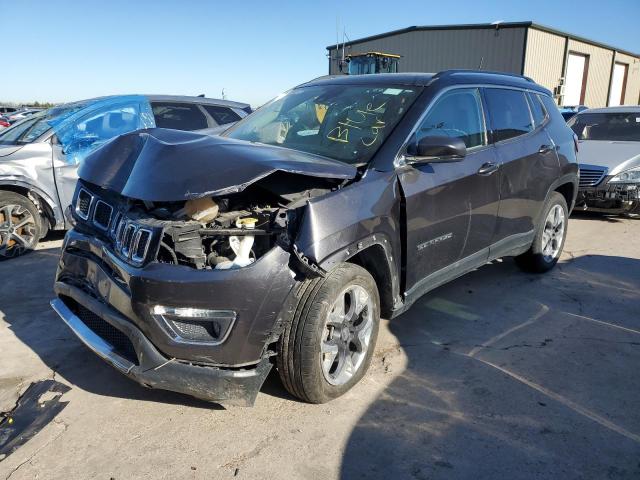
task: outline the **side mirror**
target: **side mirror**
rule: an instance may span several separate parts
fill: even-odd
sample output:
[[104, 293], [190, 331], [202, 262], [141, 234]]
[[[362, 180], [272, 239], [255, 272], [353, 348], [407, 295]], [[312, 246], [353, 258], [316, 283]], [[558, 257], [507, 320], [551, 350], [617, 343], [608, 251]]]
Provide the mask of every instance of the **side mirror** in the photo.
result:
[[405, 159], [409, 164], [418, 163], [435, 163], [454, 162], [461, 161], [466, 155], [466, 146], [463, 140], [459, 138], [455, 138], [443, 136], [426, 136], [414, 141], [408, 145]]

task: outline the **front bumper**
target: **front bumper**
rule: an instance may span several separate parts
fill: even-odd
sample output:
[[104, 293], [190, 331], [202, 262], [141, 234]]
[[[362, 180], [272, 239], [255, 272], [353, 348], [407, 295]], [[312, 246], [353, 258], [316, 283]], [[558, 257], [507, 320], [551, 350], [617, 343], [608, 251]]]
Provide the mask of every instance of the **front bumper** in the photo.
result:
[[252, 406], [258, 392], [271, 368], [269, 360], [264, 358], [255, 368], [234, 370], [189, 364], [165, 358], [139, 330], [124, 318], [110, 311], [103, 305], [73, 287], [69, 287], [66, 292], [75, 300], [91, 305], [90, 309], [127, 336], [135, 347], [137, 362], [131, 358], [126, 358], [112, 345], [91, 330], [78, 316], [74, 314], [63, 300], [58, 298], [51, 301], [51, 305], [63, 320], [86, 346], [118, 371], [142, 385], [151, 388], [165, 389], [190, 395], [194, 397], [227, 405]]
[[589, 211], [618, 214], [628, 213], [637, 209], [640, 205], [640, 184], [609, 184], [606, 178], [600, 185], [593, 187], [588, 187], [579, 189], [578, 195], [576, 203], [577, 208]]
[[[92, 350], [116, 369], [145, 386], [182, 392], [196, 397], [221, 403], [252, 404], [271, 366], [269, 344], [277, 339], [294, 298], [291, 294], [295, 281], [288, 265], [289, 253], [277, 247], [244, 269], [221, 271], [199, 271], [183, 266], [152, 263], [142, 268], [133, 267], [116, 257], [100, 239], [71, 229], [66, 236], [54, 286], [57, 297], [51, 305], [80, 339]], [[155, 305], [234, 310], [238, 317], [224, 340], [218, 344], [187, 343], [176, 340], [151, 312]], [[132, 346], [126, 355], [115, 343], [122, 341]], [[103, 329], [103, 320], [108, 330]]]

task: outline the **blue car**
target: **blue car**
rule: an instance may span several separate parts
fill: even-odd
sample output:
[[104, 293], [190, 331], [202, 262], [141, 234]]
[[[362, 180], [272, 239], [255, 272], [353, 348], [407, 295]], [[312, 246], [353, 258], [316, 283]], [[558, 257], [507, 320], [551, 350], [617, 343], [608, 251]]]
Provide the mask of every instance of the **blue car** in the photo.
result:
[[156, 127], [206, 133], [214, 133], [239, 120], [252, 112], [249, 104], [198, 97], [170, 96], [128, 95], [104, 97], [64, 104], [29, 116], [0, 132], [0, 259], [16, 256], [33, 249], [49, 229], [63, 229], [68, 226], [62, 212], [71, 202], [77, 179], [77, 168], [83, 158], [98, 147], [116, 136], [136, 130]]

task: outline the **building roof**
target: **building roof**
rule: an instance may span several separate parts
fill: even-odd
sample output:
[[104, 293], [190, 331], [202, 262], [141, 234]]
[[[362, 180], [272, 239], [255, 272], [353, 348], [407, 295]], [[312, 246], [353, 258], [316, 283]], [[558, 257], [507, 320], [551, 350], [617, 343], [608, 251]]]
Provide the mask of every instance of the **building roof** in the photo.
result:
[[436, 73], [399, 73], [356, 75], [334, 75], [321, 77], [301, 85], [304, 86], [330, 84], [343, 85], [384, 85], [429, 86], [438, 81], [438, 85], [444, 86], [462, 84], [485, 84], [518, 87], [534, 90], [549, 94], [550, 92], [527, 77], [508, 73], [473, 70], [446, 70]]
[[[550, 33], [599, 47], [619, 52], [628, 55], [640, 58], [639, 54], [634, 53], [612, 46], [559, 30], [529, 21], [521, 22], [504, 22], [473, 24], [462, 24], [414, 26], [365, 37], [349, 41], [344, 43], [345, 46], [350, 46], [364, 42], [394, 36], [400, 34], [417, 31], [448, 30], [496, 29], [496, 30], [508, 28], [532, 28]], [[341, 48], [343, 44], [331, 45], [326, 47], [327, 50]]]

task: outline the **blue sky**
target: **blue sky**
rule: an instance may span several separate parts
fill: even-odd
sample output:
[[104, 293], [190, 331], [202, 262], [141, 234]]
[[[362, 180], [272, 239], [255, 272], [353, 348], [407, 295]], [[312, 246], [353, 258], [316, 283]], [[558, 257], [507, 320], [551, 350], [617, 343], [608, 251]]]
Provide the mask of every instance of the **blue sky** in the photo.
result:
[[336, 41], [336, 16], [352, 39], [414, 25], [530, 20], [635, 52], [640, 52], [640, 0], [580, 0], [496, 1], [458, 0], [450, 2], [409, 0], [327, 1], [252, 1], [138, 0], [132, 1], [0, 0], [0, 20], [3, 41], [0, 53], [0, 101], [66, 101], [118, 93], [204, 94], [218, 98], [224, 87], [228, 98], [248, 102], [256, 106], [298, 83], [325, 74], [328, 67], [325, 47]]

